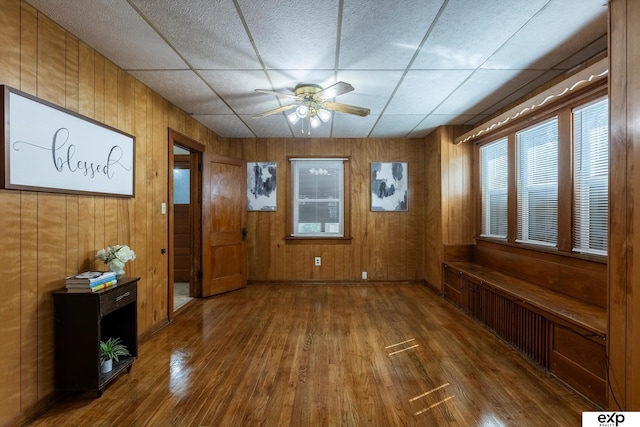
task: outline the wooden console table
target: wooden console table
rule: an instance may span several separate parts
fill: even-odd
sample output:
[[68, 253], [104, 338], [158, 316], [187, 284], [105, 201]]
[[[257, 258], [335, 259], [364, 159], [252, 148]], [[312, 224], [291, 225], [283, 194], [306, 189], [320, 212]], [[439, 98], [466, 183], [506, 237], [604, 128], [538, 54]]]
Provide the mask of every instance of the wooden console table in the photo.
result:
[[[55, 378], [56, 388], [61, 391], [94, 390], [101, 396], [105, 386], [125, 369], [130, 371], [138, 353], [137, 312], [137, 277], [120, 278], [114, 287], [99, 292], [69, 292], [65, 289], [54, 293], [55, 369]], [[109, 373], [104, 374], [100, 373], [100, 343], [111, 337], [120, 338], [132, 356], [121, 358]]]

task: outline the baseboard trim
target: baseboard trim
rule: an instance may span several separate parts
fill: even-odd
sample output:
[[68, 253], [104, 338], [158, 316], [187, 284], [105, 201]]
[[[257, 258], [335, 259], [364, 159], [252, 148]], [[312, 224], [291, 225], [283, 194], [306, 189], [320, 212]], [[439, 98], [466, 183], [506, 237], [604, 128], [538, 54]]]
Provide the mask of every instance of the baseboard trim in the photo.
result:
[[376, 280], [368, 279], [366, 280], [289, 280], [248, 280], [247, 283], [249, 286], [264, 285], [426, 285], [425, 280]]

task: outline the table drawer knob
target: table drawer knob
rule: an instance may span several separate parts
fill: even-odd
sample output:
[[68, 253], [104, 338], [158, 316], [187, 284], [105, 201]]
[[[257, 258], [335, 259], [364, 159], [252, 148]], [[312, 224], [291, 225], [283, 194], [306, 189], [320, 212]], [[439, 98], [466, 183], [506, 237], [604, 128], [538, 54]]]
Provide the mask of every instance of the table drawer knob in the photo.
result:
[[114, 299], [115, 302], [118, 302], [124, 298], [128, 297], [130, 294], [130, 292], [127, 292], [119, 296]]

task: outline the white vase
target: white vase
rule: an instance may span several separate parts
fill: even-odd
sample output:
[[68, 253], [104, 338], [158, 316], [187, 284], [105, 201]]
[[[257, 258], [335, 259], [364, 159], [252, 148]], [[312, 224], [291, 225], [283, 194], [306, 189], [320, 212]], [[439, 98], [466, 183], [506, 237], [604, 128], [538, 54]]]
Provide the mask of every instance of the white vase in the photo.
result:
[[107, 373], [111, 371], [112, 369], [112, 361], [110, 358], [109, 360], [103, 361], [101, 364], [101, 373]]
[[123, 266], [117, 265], [113, 263], [109, 263], [108, 266], [110, 271], [115, 272], [116, 274], [116, 279], [119, 279], [124, 276], [125, 272]]

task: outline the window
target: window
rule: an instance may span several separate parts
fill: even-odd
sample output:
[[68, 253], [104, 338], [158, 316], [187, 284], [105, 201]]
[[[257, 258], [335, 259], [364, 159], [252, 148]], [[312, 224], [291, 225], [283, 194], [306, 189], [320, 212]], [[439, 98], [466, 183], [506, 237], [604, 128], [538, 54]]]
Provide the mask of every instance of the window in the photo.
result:
[[481, 189], [481, 235], [486, 236], [503, 238], [507, 237], [508, 206], [507, 202], [508, 190], [508, 139], [505, 138], [480, 147]]
[[573, 250], [577, 252], [600, 254], [606, 254], [608, 241], [608, 145], [608, 100], [604, 99], [573, 110], [574, 152], [574, 221]]
[[516, 133], [517, 155], [517, 232], [516, 241], [555, 246], [557, 242], [558, 208], [558, 118], [553, 119]]
[[498, 134], [488, 135], [479, 140], [476, 155], [478, 170], [478, 183], [476, 195], [478, 204], [477, 231], [478, 238], [499, 239], [508, 244], [521, 244], [528, 248], [582, 256], [601, 261], [598, 257], [606, 257], [608, 248], [609, 198], [609, 108], [606, 85], [602, 84], [577, 93], [572, 97], [540, 110], [533, 118], [515, 121]]
[[344, 159], [291, 159], [292, 199], [292, 237], [345, 237], [344, 213], [345, 209], [345, 176]]

